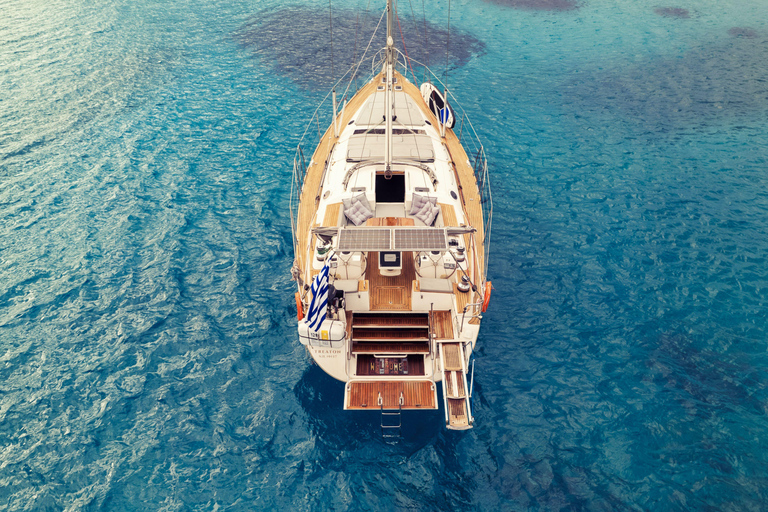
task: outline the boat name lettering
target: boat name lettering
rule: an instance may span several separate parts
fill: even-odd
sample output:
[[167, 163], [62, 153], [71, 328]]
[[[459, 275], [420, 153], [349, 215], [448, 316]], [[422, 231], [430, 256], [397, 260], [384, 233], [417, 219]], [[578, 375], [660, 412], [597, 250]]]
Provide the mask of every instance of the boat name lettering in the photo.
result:
[[332, 349], [324, 349], [314, 348], [314, 353], [315, 351], [316, 356], [321, 357], [329, 358], [330, 357], [334, 357], [342, 353], [342, 350]]

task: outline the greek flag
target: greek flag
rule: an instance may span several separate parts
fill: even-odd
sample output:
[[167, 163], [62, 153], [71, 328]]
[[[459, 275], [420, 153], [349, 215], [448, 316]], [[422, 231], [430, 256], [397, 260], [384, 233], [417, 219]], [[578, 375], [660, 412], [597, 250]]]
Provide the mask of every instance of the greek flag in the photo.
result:
[[328, 281], [329, 267], [326, 263], [321, 271], [316, 277], [311, 286], [312, 296], [305, 322], [313, 332], [318, 332], [322, 323], [326, 316], [329, 291]]

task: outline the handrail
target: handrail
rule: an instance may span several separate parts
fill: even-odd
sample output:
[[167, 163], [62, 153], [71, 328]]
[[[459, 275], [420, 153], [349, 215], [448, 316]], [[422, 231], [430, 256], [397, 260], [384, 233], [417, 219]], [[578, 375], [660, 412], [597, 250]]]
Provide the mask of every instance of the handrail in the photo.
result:
[[434, 303], [430, 303], [430, 311], [428, 325], [428, 335], [430, 346], [430, 354], [432, 361], [433, 380], [434, 380], [435, 368], [435, 354], [436, 350], [435, 341], [433, 338], [433, 327], [432, 327], [434, 308], [433, 310]]
[[[462, 316], [461, 324], [459, 330], [459, 334], [460, 336], [463, 329], [465, 315], [467, 311], [471, 306], [476, 312], [478, 307], [482, 306], [482, 301], [480, 302], [472, 303], [465, 305]], [[480, 316], [480, 313], [474, 312], [470, 317], [473, 318]]]

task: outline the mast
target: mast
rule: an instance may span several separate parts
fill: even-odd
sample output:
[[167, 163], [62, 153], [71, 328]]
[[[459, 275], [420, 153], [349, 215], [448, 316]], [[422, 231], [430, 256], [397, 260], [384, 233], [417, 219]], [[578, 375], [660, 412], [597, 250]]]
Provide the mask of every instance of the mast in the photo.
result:
[[392, 35], [393, 22], [393, 15], [392, 0], [387, 0], [387, 36], [386, 59], [386, 82], [385, 93], [386, 97], [385, 114], [385, 176], [388, 180], [391, 175], [392, 149], [392, 128], [393, 106], [393, 96], [394, 92], [393, 81], [393, 76], [395, 57], [395, 52], [394, 43]]

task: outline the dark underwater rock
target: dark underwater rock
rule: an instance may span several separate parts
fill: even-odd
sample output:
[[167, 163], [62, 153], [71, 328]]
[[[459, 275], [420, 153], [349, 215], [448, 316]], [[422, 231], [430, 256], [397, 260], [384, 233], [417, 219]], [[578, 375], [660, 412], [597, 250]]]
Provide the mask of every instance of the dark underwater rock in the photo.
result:
[[[233, 36], [236, 41], [266, 62], [272, 62], [277, 73], [290, 77], [305, 88], [327, 89], [347, 71], [363, 54], [380, 19], [381, 13], [360, 12], [344, 9], [333, 10], [333, 29], [331, 42], [331, 23], [328, 10], [305, 7], [290, 7], [274, 12], [262, 12], [251, 17]], [[446, 28], [416, 15], [416, 21], [410, 15], [402, 15], [395, 28], [395, 44], [403, 53], [403, 40], [409, 58], [427, 65], [438, 74], [445, 70], [448, 33]], [[464, 66], [472, 56], [484, 53], [485, 44], [470, 34], [451, 26], [448, 59], [450, 68]], [[367, 54], [370, 58], [385, 45], [386, 23], [383, 19]], [[371, 62], [369, 58], [360, 68], [358, 76], [364, 76], [371, 71]]]
[[540, 11], [567, 11], [574, 10], [580, 7], [581, 3], [575, 0], [487, 0], [494, 3], [511, 7], [523, 10]]
[[751, 28], [747, 27], [733, 27], [728, 30], [728, 34], [734, 37], [742, 37], [752, 39], [758, 37], [757, 31]]
[[657, 15], [667, 17], [674, 18], [678, 18], [685, 19], [690, 18], [690, 13], [687, 9], [676, 7], [657, 7], [653, 10]]

